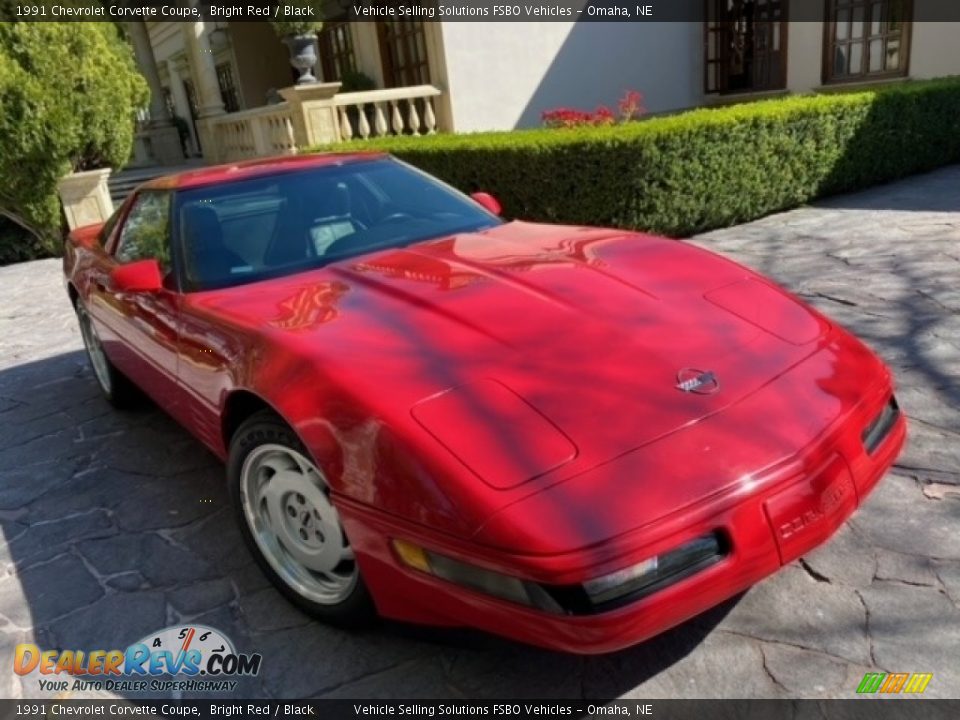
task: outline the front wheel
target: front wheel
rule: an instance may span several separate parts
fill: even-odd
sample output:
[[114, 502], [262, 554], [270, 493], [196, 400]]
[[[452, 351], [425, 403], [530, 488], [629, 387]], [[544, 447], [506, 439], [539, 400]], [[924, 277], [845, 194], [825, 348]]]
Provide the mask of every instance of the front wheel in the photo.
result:
[[114, 367], [104, 351], [101, 341], [90, 316], [82, 302], [78, 299], [74, 303], [81, 334], [90, 364], [98, 384], [107, 400], [117, 408], [130, 408], [137, 405], [142, 396], [130, 380]]
[[300, 441], [285, 423], [273, 413], [261, 411], [240, 425], [231, 442], [228, 469], [231, 496], [245, 541], [266, 575], [285, 596], [304, 611], [334, 624], [353, 627], [368, 624], [375, 616], [373, 604], [362, 580], [354, 554], [343, 528], [324, 473], [314, 464]]

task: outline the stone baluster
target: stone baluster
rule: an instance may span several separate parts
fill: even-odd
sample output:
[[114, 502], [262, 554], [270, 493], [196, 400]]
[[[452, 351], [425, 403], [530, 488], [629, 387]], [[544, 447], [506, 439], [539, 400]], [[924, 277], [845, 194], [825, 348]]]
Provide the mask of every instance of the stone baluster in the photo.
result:
[[340, 136], [343, 141], [348, 141], [352, 138], [353, 134], [352, 126], [345, 107], [341, 107], [339, 112], [340, 118]]
[[408, 101], [409, 110], [408, 113], [408, 119], [410, 130], [413, 135], [420, 135], [420, 119], [416, 107], [416, 100], [411, 97]]
[[436, 133], [436, 119], [432, 104], [432, 98], [425, 96], [424, 101], [425, 106], [424, 111], [424, 123], [428, 135]]
[[392, 109], [391, 116], [391, 122], [394, 133], [398, 135], [402, 134], [404, 130], [404, 122], [399, 107], [399, 102], [395, 100], [391, 102]]
[[387, 134], [388, 127], [383, 109], [383, 103], [379, 102], [374, 103], [375, 113], [375, 122], [374, 127], [378, 136], [383, 136]]
[[292, 120], [287, 115], [282, 118], [285, 143], [285, 146], [291, 154], [296, 152], [298, 148], [296, 142]]
[[371, 129], [366, 116], [366, 106], [364, 102], [356, 106], [358, 113], [358, 132], [363, 139], [367, 139], [370, 137]]

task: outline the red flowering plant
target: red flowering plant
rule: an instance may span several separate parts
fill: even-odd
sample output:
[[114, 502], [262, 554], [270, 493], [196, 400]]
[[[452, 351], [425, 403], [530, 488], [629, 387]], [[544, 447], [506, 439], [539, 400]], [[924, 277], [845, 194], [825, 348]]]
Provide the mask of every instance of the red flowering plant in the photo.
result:
[[608, 125], [614, 123], [614, 115], [608, 107], [601, 106], [592, 112], [569, 108], [560, 108], [543, 112], [541, 116], [543, 122], [546, 127], [557, 128], [568, 128], [587, 125]]
[[627, 90], [618, 103], [618, 108], [621, 122], [627, 122], [637, 118], [647, 112], [643, 104], [643, 94], [635, 90]]
[[[582, 126], [603, 126], [616, 124], [618, 118], [608, 106], [599, 106], [593, 112], [571, 108], [560, 108], [544, 111], [540, 117], [547, 128], [570, 128]], [[642, 94], [637, 91], [627, 91], [618, 103], [619, 121], [626, 122], [638, 117], [646, 112], [642, 104], [643, 98]]]

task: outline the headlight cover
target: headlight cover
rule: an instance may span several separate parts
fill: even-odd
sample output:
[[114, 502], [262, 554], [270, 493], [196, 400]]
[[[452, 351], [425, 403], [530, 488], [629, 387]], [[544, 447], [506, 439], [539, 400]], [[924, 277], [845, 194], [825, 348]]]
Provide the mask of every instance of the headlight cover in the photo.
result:
[[596, 608], [621, 600], [634, 601], [696, 572], [721, 559], [726, 553], [722, 536], [715, 532], [697, 538], [678, 547], [621, 570], [585, 582], [583, 586], [592, 606]]
[[408, 567], [480, 593], [547, 612], [572, 615], [591, 615], [611, 610], [636, 601], [702, 570], [720, 560], [728, 553], [728, 543], [722, 534], [715, 532], [695, 539], [676, 548], [623, 569], [587, 581], [580, 585], [548, 585], [520, 579], [466, 563], [426, 549], [406, 540], [393, 539], [392, 544], [399, 559]]

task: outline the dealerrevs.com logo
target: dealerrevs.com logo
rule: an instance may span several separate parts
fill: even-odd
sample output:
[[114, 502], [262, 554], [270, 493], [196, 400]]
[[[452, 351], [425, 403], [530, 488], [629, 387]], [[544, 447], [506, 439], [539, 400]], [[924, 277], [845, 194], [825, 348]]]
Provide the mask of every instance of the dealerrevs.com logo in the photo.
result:
[[17, 644], [14, 659], [14, 672], [21, 676], [38, 673], [40, 690], [55, 692], [82, 690], [104, 690], [116, 692], [167, 691], [233, 691], [237, 684], [236, 677], [258, 675], [262, 661], [262, 655], [237, 653], [231, 640], [215, 628], [199, 625], [170, 626], [147, 636], [123, 650], [93, 650], [71, 649], [42, 650], [35, 644]]

